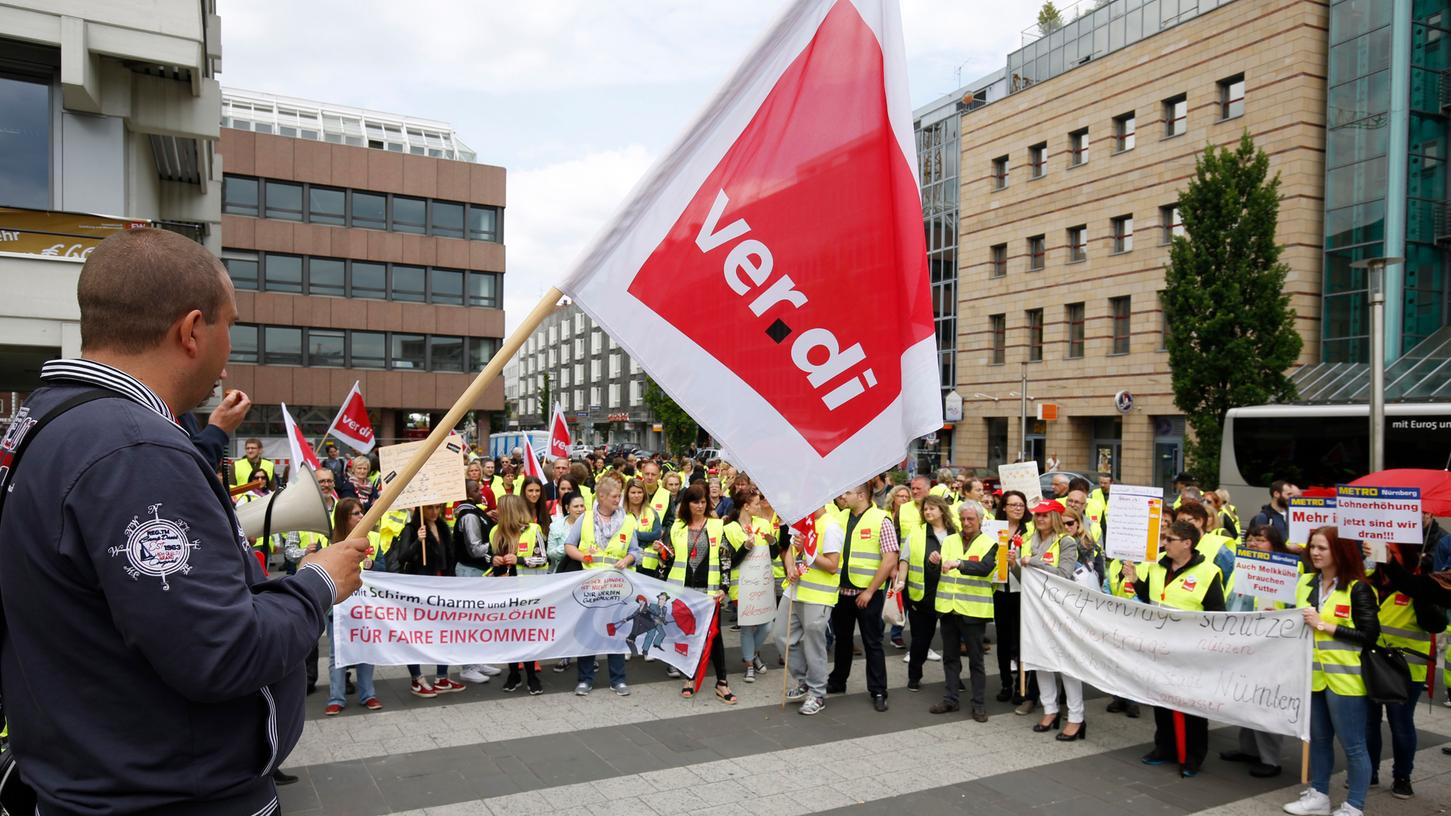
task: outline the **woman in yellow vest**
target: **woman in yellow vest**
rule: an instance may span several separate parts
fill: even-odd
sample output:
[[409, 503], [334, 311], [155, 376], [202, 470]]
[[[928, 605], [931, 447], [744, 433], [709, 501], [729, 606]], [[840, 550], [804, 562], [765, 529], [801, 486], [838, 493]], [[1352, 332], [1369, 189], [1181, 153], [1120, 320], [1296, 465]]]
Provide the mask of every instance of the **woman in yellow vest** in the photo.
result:
[[[1032, 508], [1034, 530], [1022, 550], [1008, 555], [1009, 571], [1020, 575], [1022, 566], [1035, 568], [1072, 581], [1079, 562], [1077, 542], [1064, 525], [1062, 515], [1066, 508], [1056, 500], [1044, 500]], [[1086, 733], [1081, 680], [1058, 672], [1037, 669], [1035, 673], [1045, 716], [1032, 728], [1036, 732], [1042, 733], [1057, 729], [1062, 725], [1058, 699], [1061, 686], [1067, 701], [1068, 723], [1057, 737], [1060, 741], [1084, 740]], [[1015, 713], [1026, 714], [1033, 710], [1030, 699], [1021, 704]]]
[[[1126, 580], [1133, 582], [1138, 599], [1155, 605], [1190, 611], [1224, 611], [1225, 605], [1222, 575], [1214, 564], [1196, 549], [1201, 532], [1189, 521], [1177, 521], [1167, 527], [1161, 526], [1161, 549], [1164, 553], [1159, 561], [1144, 565], [1143, 575], [1136, 564], [1125, 562], [1123, 569]], [[1208, 723], [1206, 719], [1155, 706], [1155, 748], [1140, 759], [1145, 765], [1163, 765], [1178, 756], [1177, 732], [1183, 731], [1185, 749], [1180, 768], [1181, 777], [1188, 778], [1198, 774], [1208, 750]]]
[[650, 577], [660, 579], [664, 577], [662, 566], [663, 555], [667, 548], [667, 542], [663, 541], [662, 517], [651, 507], [644, 484], [637, 479], [631, 479], [624, 489], [624, 508], [627, 514], [635, 520], [637, 537], [641, 548], [641, 557], [637, 571]]
[[[489, 540], [493, 566], [489, 574], [495, 577], [512, 577], [528, 573], [543, 573], [544, 547], [545, 540], [538, 525], [532, 521], [529, 508], [522, 496], [506, 495], [498, 501], [499, 520], [490, 531]], [[542, 694], [542, 687], [533, 660], [510, 663], [503, 691], [510, 692], [517, 690], [521, 682], [521, 667], [527, 676], [529, 694], [534, 695]]]
[[[764, 501], [755, 487], [738, 492], [731, 497], [732, 509], [723, 520], [722, 538], [730, 545], [730, 568], [737, 576], [739, 566], [758, 547], [768, 550], [772, 560], [779, 556], [780, 550], [778, 528], [772, 526], [770, 519], [762, 517], [771, 515], [763, 510]], [[757, 675], [766, 673], [767, 668], [759, 653], [772, 629], [772, 621], [762, 623], [740, 626], [742, 659], [744, 666], [744, 682], [754, 683]], [[738, 584], [734, 579], [731, 586], [732, 594], [738, 594]], [[707, 504], [716, 504], [710, 501], [707, 487]]]
[[[938, 615], [936, 600], [940, 582], [944, 579], [941, 566], [947, 539], [959, 534], [958, 523], [944, 497], [930, 494], [922, 500], [921, 514], [922, 522], [911, 530], [900, 549], [898, 567], [899, 592], [903, 586], [907, 592], [906, 609], [911, 629], [911, 638], [908, 659], [908, 691], [920, 691], [923, 667], [929, 656], [929, 648], [937, 629]], [[944, 650], [950, 647], [944, 639]]]
[[[998, 642], [997, 659], [1001, 682], [1001, 687], [996, 699], [1000, 702], [1011, 701], [1016, 707], [1034, 699], [1035, 686], [1031, 681], [1027, 698], [1021, 694], [1014, 667], [1019, 658], [1021, 638], [1020, 633], [1020, 587], [1017, 576], [1009, 572], [1008, 581], [994, 584], [993, 602], [994, 606], [995, 634]], [[1020, 491], [1010, 490], [1002, 493], [1000, 517], [1006, 520], [1010, 552], [1018, 552], [1034, 530], [1027, 510], [1027, 498]]]
[[[1416, 592], [1412, 582], [1401, 579], [1405, 574], [1431, 573], [1432, 553], [1412, 547], [1391, 544], [1387, 546], [1395, 567], [1388, 564], [1385, 569], [1377, 569], [1369, 579], [1379, 598], [1380, 644], [1401, 650], [1410, 670], [1409, 700], [1403, 704], [1382, 704], [1369, 701], [1367, 721], [1367, 749], [1371, 765], [1370, 785], [1378, 784], [1382, 745], [1381, 727], [1382, 709], [1390, 727], [1393, 757], [1391, 793], [1396, 798], [1412, 798], [1414, 792], [1410, 782], [1418, 740], [1414, 719], [1416, 702], [1425, 690], [1433, 636], [1446, 631], [1446, 610], [1425, 594]], [[1400, 569], [1401, 565], [1410, 565], [1409, 570]]]
[[945, 685], [943, 700], [929, 708], [930, 713], [939, 714], [959, 711], [959, 687], [961, 679], [961, 657], [964, 645], [968, 658], [973, 720], [986, 723], [985, 694], [986, 677], [983, 642], [987, 624], [992, 621], [992, 590], [991, 577], [996, 568], [998, 545], [996, 539], [983, 533], [980, 529], [985, 511], [980, 502], [964, 498], [959, 507], [960, 532], [944, 539], [939, 557], [941, 573], [934, 602], [942, 630]]
[[[524, 478], [519, 491], [527, 507], [530, 520], [540, 528], [539, 544], [534, 553], [542, 559], [545, 555], [545, 545], [548, 540], [553, 518], [548, 502], [544, 497], [544, 488], [542, 482], [536, 477], [530, 476]], [[520, 574], [542, 574], [547, 572], [547, 562], [538, 564], [521, 564]]]
[[[348, 666], [339, 666], [336, 661], [337, 644], [333, 642], [329, 658], [329, 697], [325, 711], [325, 716], [335, 716], [341, 713], [347, 702], [347, 678]], [[330, 544], [346, 540], [365, 513], [359, 501], [353, 498], [343, 498], [338, 501], [334, 508]], [[381, 710], [383, 706], [376, 696], [374, 681], [374, 666], [370, 664], [357, 664], [352, 667], [357, 673], [356, 686], [360, 703], [371, 712]], [[369, 530], [367, 537], [372, 548], [369, 560], [364, 562], [366, 569], [380, 569], [386, 550], [380, 535]], [[328, 632], [332, 632], [330, 609]]]
[[1334, 743], [1338, 739], [1345, 755], [1349, 788], [1345, 803], [1335, 812], [1341, 816], [1361, 816], [1370, 779], [1371, 765], [1366, 747], [1366, 722], [1368, 701], [1361, 671], [1361, 651], [1375, 644], [1380, 635], [1377, 595], [1365, 578], [1363, 561], [1358, 542], [1340, 538], [1336, 526], [1326, 526], [1312, 532], [1306, 551], [1310, 571], [1302, 577], [1297, 590], [1297, 606], [1304, 608], [1304, 622], [1314, 630], [1310, 767], [1311, 787], [1305, 790], [1297, 801], [1286, 805], [1284, 811], [1299, 816], [1330, 813], [1329, 780], [1334, 764]]
[[[720, 603], [724, 597], [721, 584], [722, 570], [720, 551], [724, 538], [722, 521], [714, 517], [704, 486], [697, 483], [682, 492], [675, 522], [670, 531], [670, 546], [667, 582], [706, 593]], [[715, 695], [723, 704], [734, 705], [738, 701], [728, 685], [723, 639], [718, 625], [710, 648], [712, 665], [716, 673]], [[687, 682], [680, 694], [687, 698], [693, 696], [693, 683]]]

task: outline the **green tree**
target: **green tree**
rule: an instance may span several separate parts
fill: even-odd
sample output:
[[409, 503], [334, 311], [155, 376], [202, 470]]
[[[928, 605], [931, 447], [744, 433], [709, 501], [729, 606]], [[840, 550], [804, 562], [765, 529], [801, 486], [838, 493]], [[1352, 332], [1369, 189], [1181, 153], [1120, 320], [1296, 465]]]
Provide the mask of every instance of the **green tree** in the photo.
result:
[[1279, 202], [1279, 174], [1269, 177], [1269, 159], [1245, 132], [1236, 147], [1208, 147], [1196, 162], [1196, 172], [1178, 201], [1185, 235], [1173, 237], [1162, 303], [1169, 332], [1166, 339], [1175, 401], [1193, 432], [1186, 444], [1188, 468], [1204, 486], [1217, 486], [1223, 421], [1229, 408], [1293, 399], [1295, 390], [1286, 373], [1303, 348], [1285, 287], [1288, 268], [1280, 259], [1283, 248], [1275, 242]]
[[553, 397], [551, 377], [548, 372], [544, 372], [542, 384], [536, 391], [539, 401], [539, 408], [540, 424], [542, 428], [549, 429], [553, 406]]
[[646, 377], [644, 389], [644, 402], [662, 425], [667, 448], [672, 451], [681, 451], [693, 445], [699, 432], [698, 423], [661, 388], [655, 382], [652, 378]]
[[1046, 35], [1062, 27], [1064, 22], [1061, 12], [1051, 0], [1047, 0], [1040, 9], [1037, 19], [1037, 27], [1041, 35]]

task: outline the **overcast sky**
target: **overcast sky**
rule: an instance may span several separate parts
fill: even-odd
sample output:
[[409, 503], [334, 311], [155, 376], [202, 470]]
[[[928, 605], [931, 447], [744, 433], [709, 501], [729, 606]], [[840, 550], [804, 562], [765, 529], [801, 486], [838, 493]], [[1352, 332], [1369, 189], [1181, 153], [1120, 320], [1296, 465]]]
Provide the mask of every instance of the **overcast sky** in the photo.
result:
[[[506, 308], [511, 329], [549, 285], [557, 281], [638, 178], [679, 133], [784, 7], [785, 0], [417, 0], [408, 2], [222, 0], [223, 85], [448, 121], [482, 161], [508, 168]], [[1000, 67], [1035, 18], [1039, 0], [902, 0], [913, 105], [920, 106]]]

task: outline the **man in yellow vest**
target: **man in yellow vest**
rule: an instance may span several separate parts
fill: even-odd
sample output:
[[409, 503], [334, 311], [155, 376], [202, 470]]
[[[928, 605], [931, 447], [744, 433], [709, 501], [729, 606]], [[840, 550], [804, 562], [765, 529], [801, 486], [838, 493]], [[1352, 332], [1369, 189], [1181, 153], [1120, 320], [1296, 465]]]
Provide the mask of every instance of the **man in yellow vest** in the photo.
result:
[[250, 438], [244, 442], [244, 458], [232, 461], [232, 470], [231, 487], [239, 487], [252, 481], [254, 472], [260, 470], [266, 473], [268, 482], [275, 484], [275, 464], [270, 460], [262, 457], [262, 443], [260, 439]]
[[996, 565], [997, 541], [982, 533], [983, 507], [977, 501], [965, 500], [959, 509], [960, 533], [947, 537], [940, 555], [942, 571], [935, 601], [943, 638], [943, 665], [946, 683], [943, 700], [929, 709], [930, 713], [941, 714], [958, 711], [962, 645], [967, 645], [973, 720], [986, 723], [985, 694], [986, 679], [983, 641], [987, 624], [993, 620], [993, 590], [991, 581]]
[[803, 701], [798, 713], [809, 716], [819, 713], [825, 706], [827, 690], [827, 634], [831, 615], [839, 595], [839, 573], [844, 534], [839, 515], [832, 505], [817, 512], [815, 521], [816, 551], [813, 560], [805, 561], [801, 542], [794, 540], [783, 559], [786, 576], [783, 585], [784, 593], [778, 617], [787, 616], [789, 628], [779, 643], [782, 653], [788, 655], [788, 667], [792, 684], [786, 695], [787, 701]]
[[662, 520], [662, 530], [668, 531], [673, 524], [674, 518], [673, 508], [671, 504], [672, 497], [668, 490], [663, 486], [660, 480], [661, 471], [658, 463], [653, 460], [647, 460], [639, 467], [639, 477], [644, 490], [647, 502], [655, 513], [656, 517]]
[[505, 494], [504, 487], [504, 481], [500, 476], [496, 475], [497, 471], [497, 466], [494, 460], [490, 458], [486, 458], [482, 460], [481, 465], [483, 472], [482, 484], [489, 487], [494, 497], [500, 497]]
[[[882, 642], [883, 628], [882, 612], [886, 593], [879, 590], [896, 571], [899, 547], [895, 530], [890, 517], [871, 502], [870, 486], [863, 485], [844, 492], [847, 510], [844, 528], [843, 567], [839, 572], [839, 595], [831, 617], [835, 638], [835, 661], [827, 683], [827, 693], [844, 693], [852, 662], [854, 629], [860, 631], [867, 672], [867, 686], [877, 712], [887, 712], [887, 680]], [[925, 494], [929, 486], [924, 484], [921, 491]]]

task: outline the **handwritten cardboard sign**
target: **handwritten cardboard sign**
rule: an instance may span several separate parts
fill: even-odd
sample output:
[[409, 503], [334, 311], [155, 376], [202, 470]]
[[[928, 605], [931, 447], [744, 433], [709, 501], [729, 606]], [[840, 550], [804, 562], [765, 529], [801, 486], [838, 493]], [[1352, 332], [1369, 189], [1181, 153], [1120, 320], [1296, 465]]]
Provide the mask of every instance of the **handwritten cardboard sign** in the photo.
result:
[[1028, 509], [1041, 502], [1042, 494], [1039, 469], [1036, 461], [998, 465], [998, 469], [1001, 487], [1004, 492], [1017, 490], [1026, 497]]
[[[460, 436], [452, 434], [432, 454], [415, 477], [402, 492], [392, 506], [398, 508], [405, 508], [458, 501], [466, 498], [465, 479], [464, 445]], [[379, 447], [381, 480], [385, 488], [407, 464], [421, 445], [421, 441]]]
[[1163, 490], [1159, 487], [1114, 484], [1110, 491], [1107, 510], [1108, 524], [1105, 534], [1105, 550], [1108, 557], [1136, 563], [1157, 560], [1163, 502]]

